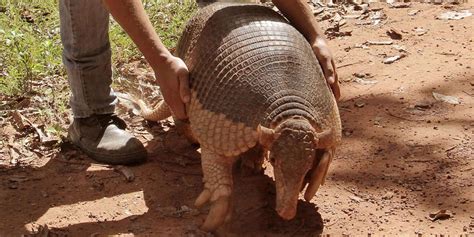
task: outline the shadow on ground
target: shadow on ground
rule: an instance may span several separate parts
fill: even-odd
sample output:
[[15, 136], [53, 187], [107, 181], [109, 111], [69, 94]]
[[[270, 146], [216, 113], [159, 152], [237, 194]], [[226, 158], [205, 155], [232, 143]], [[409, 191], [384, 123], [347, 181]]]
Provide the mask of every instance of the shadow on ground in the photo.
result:
[[[138, 235], [205, 236], [198, 228], [206, 216], [207, 208], [198, 211], [193, 208], [193, 202], [202, 189], [202, 179], [199, 155], [192, 146], [186, 146], [173, 129], [164, 135], [156, 137], [149, 145], [150, 157], [147, 163], [130, 168], [136, 176], [134, 182], [126, 182], [120, 173], [102, 166], [91, 164], [91, 160], [81, 155], [66, 160], [64, 155], [75, 151], [67, 147], [57, 154], [42, 168], [20, 168], [0, 171], [3, 188], [0, 198], [2, 207], [0, 229], [0, 236], [16, 236], [27, 233], [40, 225], [48, 225], [52, 234], [67, 234], [71, 236], [98, 236], [125, 233], [133, 233]], [[234, 216], [232, 221], [218, 231], [218, 235], [275, 236], [297, 236], [322, 233], [323, 226], [321, 217], [313, 204], [300, 201], [297, 218], [288, 222], [279, 218], [273, 209], [274, 205], [275, 193], [273, 181], [265, 175], [241, 175], [238, 170], [235, 175]], [[27, 177], [21, 181], [12, 181], [12, 177]], [[98, 168], [94, 172], [91, 167]]]

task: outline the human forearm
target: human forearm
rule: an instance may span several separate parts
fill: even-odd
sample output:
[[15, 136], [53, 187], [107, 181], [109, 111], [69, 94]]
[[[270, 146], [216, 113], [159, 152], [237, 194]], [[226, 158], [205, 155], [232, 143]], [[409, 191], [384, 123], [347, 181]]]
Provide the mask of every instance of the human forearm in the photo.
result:
[[155, 71], [160, 71], [159, 67], [171, 56], [171, 54], [162, 43], [155, 31], [145, 11], [141, 0], [102, 0], [105, 4], [114, 18], [128, 34], [148, 61]]
[[127, 33], [138, 47], [145, 57], [157, 75], [157, 81], [160, 87], [163, 97], [172, 110], [175, 116], [179, 119], [186, 119], [185, 103], [189, 102], [190, 96], [188, 77], [189, 72], [184, 62], [170, 53], [162, 43], [151, 23], [140, 0], [103, 0], [105, 4], [114, 18], [122, 27]]
[[324, 35], [310, 9], [306, 2], [301, 0], [271, 0], [275, 5], [300, 33], [302, 33], [311, 45], [315, 44], [317, 40], [325, 40]]
[[310, 9], [306, 2], [302, 0], [273, 0], [274, 4], [300, 33], [302, 33], [311, 45], [312, 49], [322, 68], [325, 77], [335, 96], [336, 100], [340, 98], [340, 91], [338, 81], [338, 77], [333, 57], [325, 38], [324, 35]]

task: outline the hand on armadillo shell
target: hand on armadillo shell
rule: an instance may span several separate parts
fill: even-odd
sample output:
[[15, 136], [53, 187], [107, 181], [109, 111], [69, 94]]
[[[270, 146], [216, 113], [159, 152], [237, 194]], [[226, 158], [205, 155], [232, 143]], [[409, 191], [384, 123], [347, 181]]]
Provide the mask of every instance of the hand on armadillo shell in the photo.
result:
[[316, 40], [312, 47], [313, 51], [319, 62], [323, 71], [325, 77], [336, 99], [339, 100], [340, 96], [340, 92], [339, 83], [333, 56], [325, 40], [323, 38]]
[[180, 58], [176, 57], [170, 55], [163, 63], [154, 67], [156, 75], [157, 80], [164, 98], [167, 104], [171, 109], [176, 118], [181, 119], [186, 119], [187, 117], [185, 109], [185, 103], [189, 102], [190, 98], [189, 79], [188, 81], [189, 73], [188, 69], [185, 64]]

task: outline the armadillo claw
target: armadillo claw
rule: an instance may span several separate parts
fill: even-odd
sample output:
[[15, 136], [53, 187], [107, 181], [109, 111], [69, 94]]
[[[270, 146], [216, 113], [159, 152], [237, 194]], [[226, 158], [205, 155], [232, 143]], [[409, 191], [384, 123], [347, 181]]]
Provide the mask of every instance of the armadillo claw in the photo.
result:
[[230, 197], [226, 196], [224, 196], [217, 199], [217, 200], [213, 202], [209, 213], [204, 223], [201, 227], [202, 230], [207, 231], [213, 231], [223, 224], [226, 220], [230, 219], [230, 215], [228, 214], [231, 210], [230, 205]]
[[208, 189], [204, 189], [201, 193], [196, 200], [194, 205], [199, 208], [209, 201], [209, 200], [211, 197], [211, 193]]
[[312, 172], [310, 181], [307, 189], [304, 195], [305, 201], [309, 201], [313, 198], [320, 186], [320, 185], [324, 183], [324, 179], [327, 173], [331, 159], [331, 155], [329, 152], [325, 152], [322, 157], [321, 160], [318, 165]]

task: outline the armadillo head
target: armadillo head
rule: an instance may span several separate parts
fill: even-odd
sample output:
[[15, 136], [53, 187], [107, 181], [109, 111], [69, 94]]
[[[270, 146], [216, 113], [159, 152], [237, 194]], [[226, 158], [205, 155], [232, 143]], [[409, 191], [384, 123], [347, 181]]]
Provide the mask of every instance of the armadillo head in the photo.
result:
[[296, 212], [299, 193], [302, 189], [304, 178], [313, 166], [315, 155], [315, 135], [313, 127], [307, 120], [300, 117], [288, 119], [271, 131], [273, 132], [271, 144], [267, 143], [270, 153], [270, 157], [274, 170], [276, 189], [276, 210], [282, 218], [288, 220], [294, 218]]

